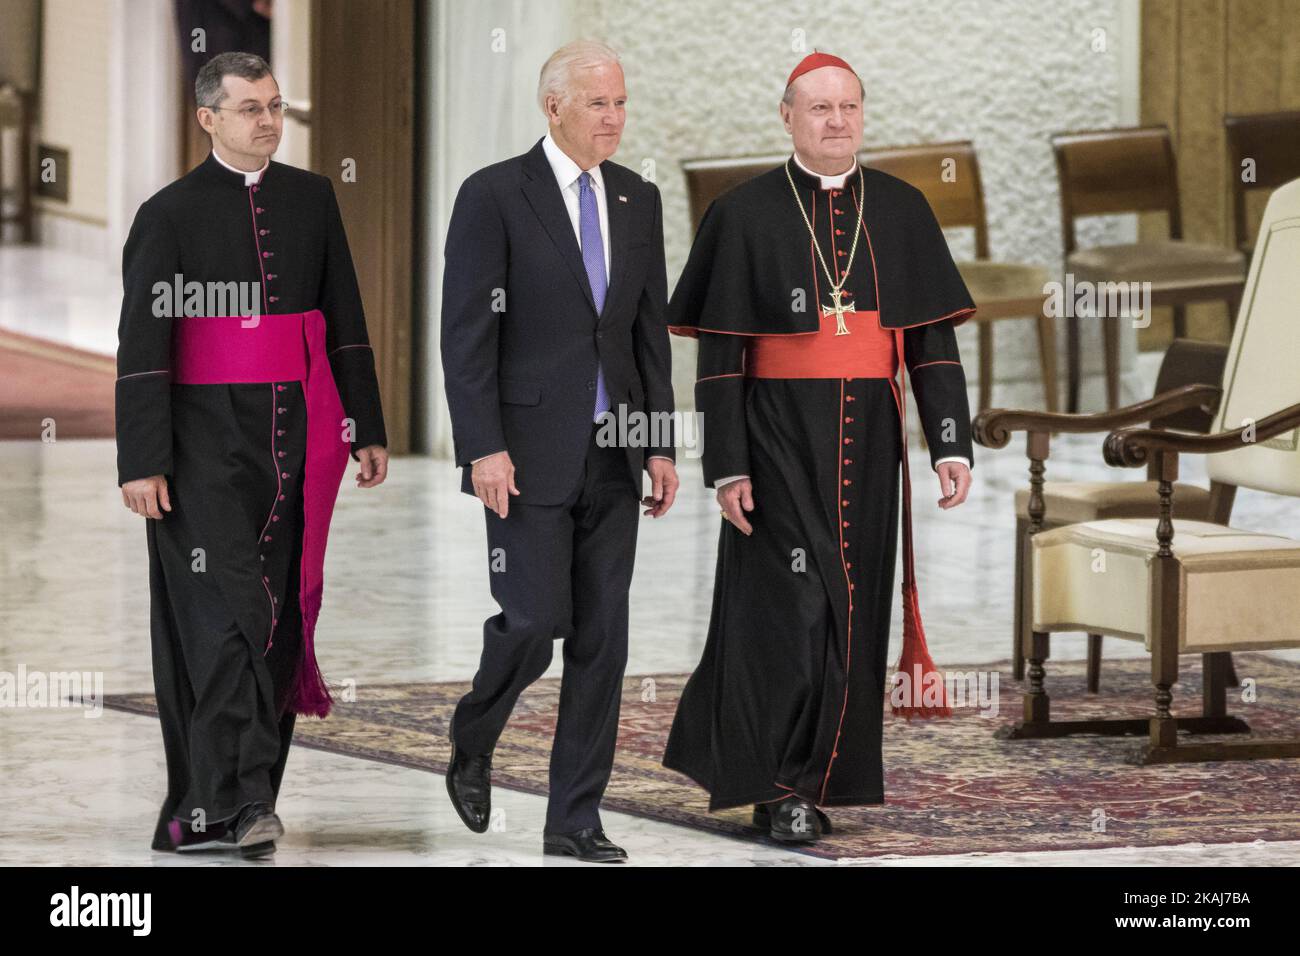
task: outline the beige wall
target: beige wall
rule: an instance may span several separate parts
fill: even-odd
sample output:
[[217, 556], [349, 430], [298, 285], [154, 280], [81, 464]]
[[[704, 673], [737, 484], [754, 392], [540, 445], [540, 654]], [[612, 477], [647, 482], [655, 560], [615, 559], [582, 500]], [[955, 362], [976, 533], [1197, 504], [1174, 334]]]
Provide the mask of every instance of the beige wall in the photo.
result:
[[[110, 4], [80, 0], [46, 0], [44, 5], [41, 68], [41, 110], [37, 141], [69, 150], [69, 170], [55, 173], [69, 176], [69, 202], [65, 202], [39, 201], [39, 208], [106, 226], [108, 218], [108, 179], [106, 159], [109, 148], [109, 100]], [[114, 104], [115, 109], [130, 108], [122, 104]]]

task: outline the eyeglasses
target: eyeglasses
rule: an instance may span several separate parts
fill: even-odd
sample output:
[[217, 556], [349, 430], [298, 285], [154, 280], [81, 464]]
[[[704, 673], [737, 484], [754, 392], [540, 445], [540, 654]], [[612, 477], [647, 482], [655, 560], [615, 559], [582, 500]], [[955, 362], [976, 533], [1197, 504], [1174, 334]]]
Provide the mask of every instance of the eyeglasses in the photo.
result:
[[257, 121], [265, 110], [272, 119], [277, 115], [283, 116], [289, 108], [289, 104], [282, 100], [276, 100], [264, 107], [260, 105], [251, 105], [239, 108], [207, 107], [214, 111], [225, 111], [237, 113], [246, 121], [250, 123]]

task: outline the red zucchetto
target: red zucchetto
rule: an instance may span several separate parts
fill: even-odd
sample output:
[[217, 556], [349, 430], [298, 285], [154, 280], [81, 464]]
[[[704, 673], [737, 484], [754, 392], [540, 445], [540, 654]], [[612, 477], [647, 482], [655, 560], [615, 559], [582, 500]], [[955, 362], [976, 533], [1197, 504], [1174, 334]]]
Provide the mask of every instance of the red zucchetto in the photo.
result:
[[787, 81], [787, 87], [795, 81], [799, 76], [816, 69], [830, 66], [839, 67], [857, 75], [851, 66], [844, 60], [834, 55], [815, 51], [804, 58], [795, 66]]

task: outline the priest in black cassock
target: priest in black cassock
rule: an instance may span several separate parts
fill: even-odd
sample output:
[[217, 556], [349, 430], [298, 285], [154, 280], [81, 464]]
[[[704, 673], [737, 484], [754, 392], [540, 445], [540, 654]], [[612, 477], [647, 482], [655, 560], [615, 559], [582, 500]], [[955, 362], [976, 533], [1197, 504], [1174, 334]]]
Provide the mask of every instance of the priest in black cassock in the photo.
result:
[[[702, 659], [683, 690], [663, 761], [710, 792], [710, 811], [754, 803], [753, 822], [785, 843], [814, 841], [831, 826], [821, 807], [883, 803], [882, 730], [885, 700], [903, 717], [950, 715], [943, 686], [924, 645], [913, 570], [905, 422], [906, 377], [909, 373], [941, 493], [939, 508], [954, 508], [967, 496], [972, 458], [966, 385], [953, 328], [975, 312], [934, 216], [919, 189], [855, 162], [863, 134], [863, 86], [847, 62], [819, 52], [804, 59], [789, 76], [780, 111], [795, 150], [788, 162], [731, 190], [708, 207], [669, 307], [670, 330], [699, 339], [696, 406], [704, 421], [703, 471], [707, 486], [715, 488], [722, 515], [711, 619]], [[899, 518], [900, 466], [902, 471], [904, 648], [894, 682], [885, 680]]]
[[269, 854], [283, 829], [274, 809], [297, 714], [327, 715], [331, 700], [315, 660], [313, 633], [321, 599], [324, 549], [333, 503], [350, 453], [360, 464], [358, 485], [369, 488], [383, 482], [387, 469], [386, 436], [359, 288], [330, 179], [270, 160], [282, 135], [283, 102], [266, 62], [251, 53], [226, 53], [209, 60], [195, 81], [199, 121], [212, 138], [212, 152], [203, 163], [147, 200], [138, 211], [124, 249], [116, 399], [118, 478], [126, 506], [147, 520], [153, 671], [168, 772], [167, 792], [152, 841], [155, 850], [237, 847], [246, 857]]

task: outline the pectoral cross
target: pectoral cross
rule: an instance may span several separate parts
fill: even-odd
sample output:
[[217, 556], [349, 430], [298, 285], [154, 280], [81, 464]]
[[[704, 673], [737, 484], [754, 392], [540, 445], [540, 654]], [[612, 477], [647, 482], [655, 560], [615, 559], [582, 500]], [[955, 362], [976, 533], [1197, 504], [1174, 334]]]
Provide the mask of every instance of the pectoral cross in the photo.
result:
[[842, 298], [845, 294], [844, 289], [833, 289], [830, 294], [834, 305], [829, 307], [821, 306], [822, 316], [829, 316], [834, 314], [837, 323], [836, 336], [850, 334], [843, 318], [844, 314], [856, 311], [855, 305], [852, 301], [844, 305]]

